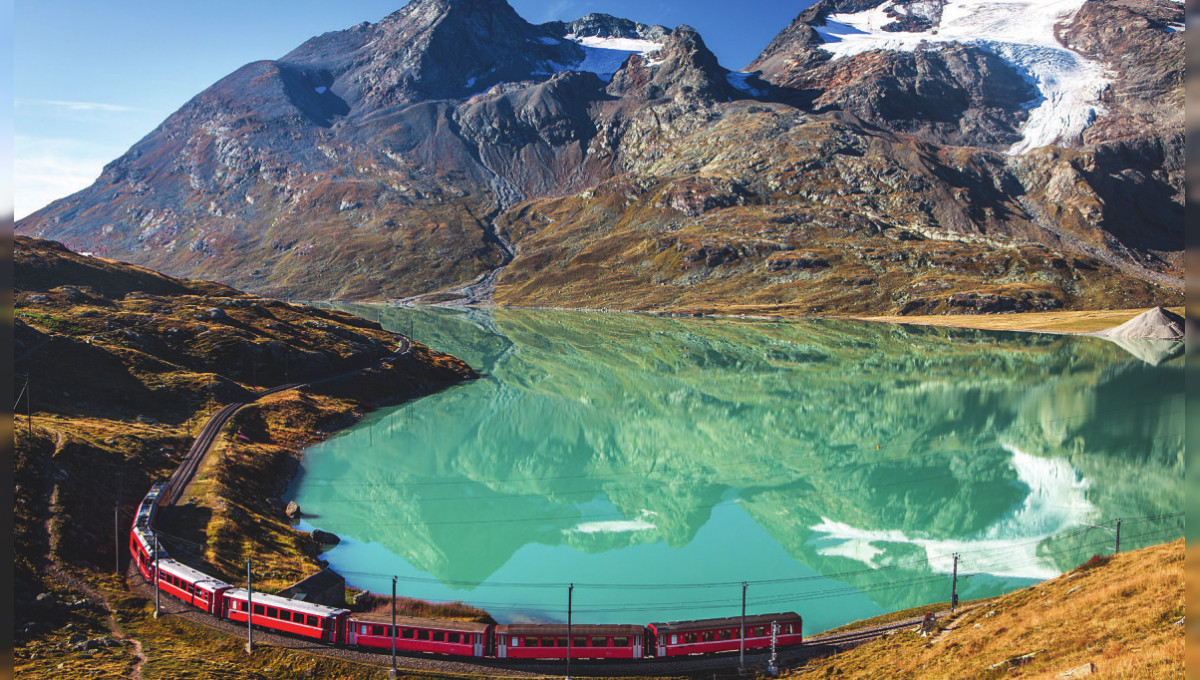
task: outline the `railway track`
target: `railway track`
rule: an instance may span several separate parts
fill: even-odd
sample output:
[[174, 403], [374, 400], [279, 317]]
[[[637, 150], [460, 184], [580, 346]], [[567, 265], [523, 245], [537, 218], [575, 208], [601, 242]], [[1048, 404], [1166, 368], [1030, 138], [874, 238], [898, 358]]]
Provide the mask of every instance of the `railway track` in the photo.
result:
[[182, 461], [170, 478], [168, 504], [177, 505], [192, 481], [201, 463], [221, 432], [238, 410], [265, 396], [289, 390], [339, 379], [383, 364], [394, 359], [408, 354], [411, 350], [411, 341], [408, 337], [397, 334], [397, 347], [392, 354], [365, 368], [356, 369], [310, 382], [289, 383], [253, 393], [253, 399], [229, 404], [221, 408], [205, 422]]

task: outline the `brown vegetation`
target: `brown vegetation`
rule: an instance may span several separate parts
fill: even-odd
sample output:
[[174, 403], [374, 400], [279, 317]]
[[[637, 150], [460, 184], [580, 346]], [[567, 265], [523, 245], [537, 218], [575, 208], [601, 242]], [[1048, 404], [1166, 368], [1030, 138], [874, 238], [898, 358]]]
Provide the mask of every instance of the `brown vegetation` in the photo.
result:
[[[70, 576], [112, 593], [122, 618], [134, 615], [122, 605], [121, 585], [106, 573], [128, 562], [127, 534], [134, 507], [153, 481], [165, 478], [178, 466], [204, 419], [227, 402], [253, 400], [255, 388], [339, 376], [302, 390], [290, 390], [265, 397], [237, 414], [185, 495], [185, 505], [163, 512], [161, 534], [172, 556], [240, 584], [246, 558], [253, 558], [260, 580], [255, 587], [273, 591], [321, 569], [314, 543], [287, 523], [278, 499], [297, 467], [300, 449], [353, 422], [372, 407], [424, 395], [475, 374], [463, 362], [414, 342], [406, 355], [395, 356], [398, 338], [375, 323], [337, 312], [250, 296], [218, 284], [174, 279], [144, 269], [70, 253], [58, 244], [18, 237], [15, 244], [16, 354], [17, 390], [22, 393], [15, 420], [15, 531], [18, 652], [28, 658], [72, 659], [76, 654], [60, 641], [72, 632], [104, 630], [99, 604], [67, 605], [83, 596], [67, 593], [43, 569], [49, 558]], [[95, 653], [124, 668], [131, 662], [120, 647]], [[54, 605], [34, 601], [35, 595], [64, 591]]]
[[[928, 680], [1013, 677], [1054, 679], [1061, 673], [1091, 663], [1096, 667], [1095, 678], [1183, 678], [1184, 657], [1184, 541], [1177, 541], [1090, 562], [1058, 578], [1009, 594], [966, 611], [956, 618], [939, 621], [941, 631], [930, 639], [908, 630], [813, 663], [789, 676], [798, 680], [835, 677], [846, 680], [884, 678]], [[1031, 654], [1029, 661], [1008, 661]]]

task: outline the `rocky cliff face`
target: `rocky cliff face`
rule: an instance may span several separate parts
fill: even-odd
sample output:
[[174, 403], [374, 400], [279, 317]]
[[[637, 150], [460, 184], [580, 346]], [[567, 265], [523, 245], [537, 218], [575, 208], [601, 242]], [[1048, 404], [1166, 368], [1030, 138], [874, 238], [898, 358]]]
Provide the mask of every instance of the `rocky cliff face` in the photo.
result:
[[[694, 28], [649, 26], [601, 14], [534, 27], [501, 0], [417, 0], [382, 21], [315, 37], [278, 61], [250, 63], [200, 94], [111, 165], [94, 185], [21, 221], [18, 231], [91, 244], [170, 273], [209, 277], [280, 296], [385, 299], [427, 294], [477, 280], [473, 293], [492, 290], [503, 302], [651, 308], [705, 304], [783, 306], [788, 309], [994, 311], [1061, 306], [1174, 303], [1182, 267], [1182, 142], [1181, 105], [1182, 41], [1168, 0], [1091, 0], [1056, 24], [1058, 46], [1036, 45], [1086, 71], [1095, 62], [1118, 74], [1097, 98], [1095, 120], [1046, 148], [1014, 150], [1046, 133], [1045, 83], [1003, 43], [926, 39], [955, 30], [942, 19], [952, 1], [825, 0], [800, 14], [743, 74], [723, 69]], [[893, 41], [927, 41], [912, 49], [845, 49], [859, 39], [837, 27], [862, 15]]]

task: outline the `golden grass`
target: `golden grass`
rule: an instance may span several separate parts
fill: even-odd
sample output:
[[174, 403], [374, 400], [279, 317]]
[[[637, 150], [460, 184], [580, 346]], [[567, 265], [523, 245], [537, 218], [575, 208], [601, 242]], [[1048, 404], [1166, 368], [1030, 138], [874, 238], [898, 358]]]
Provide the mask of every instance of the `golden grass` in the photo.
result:
[[[912, 630], [884, 638], [830, 658], [816, 661], [790, 675], [797, 680], [834, 677], [850, 680], [873, 678], [948, 680], [963, 678], [1016, 677], [1051, 680], [1063, 672], [1092, 662], [1096, 667], [1095, 679], [1112, 678], [1158, 680], [1184, 677], [1184, 628], [1177, 624], [1184, 615], [1184, 552], [1181, 540], [1119, 555], [1097, 567], [1076, 570], [1048, 582], [1006, 595], [942, 624], [944, 630], [933, 638], [922, 638]], [[1034, 659], [1021, 667], [992, 669], [988, 667], [1034, 652]]]
[[[1083, 333], [1101, 331], [1121, 324], [1148, 310], [1146, 309], [1122, 309], [1116, 310], [1062, 311], [1012, 314], [892, 316], [861, 316], [852, 318], [871, 321], [993, 330], [1064, 333]], [[1184, 307], [1166, 307], [1172, 312], [1183, 315]]]
[[[398, 616], [433, 618], [490, 623], [495, 622], [488, 612], [460, 601], [437, 603], [397, 595], [395, 599], [396, 612]], [[354, 609], [358, 611], [376, 614], [390, 614], [392, 610], [392, 598], [388, 595], [384, 595], [367, 592], [359, 596]]]

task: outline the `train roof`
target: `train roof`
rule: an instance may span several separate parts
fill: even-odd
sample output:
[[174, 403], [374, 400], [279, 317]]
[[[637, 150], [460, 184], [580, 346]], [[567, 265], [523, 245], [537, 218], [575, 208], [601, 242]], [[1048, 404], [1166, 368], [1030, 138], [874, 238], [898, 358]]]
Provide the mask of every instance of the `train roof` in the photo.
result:
[[[506, 624], [496, 626], [496, 634], [503, 633], [521, 635], [564, 636], [568, 634], [568, 626], [564, 624]], [[636, 635], [644, 632], [644, 627], [640, 625], [612, 624], [575, 624], [570, 627], [570, 634], [575, 635]]]
[[[740, 616], [697, 620], [654, 623], [649, 624], [659, 633], [670, 632], [677, 632], [718, 628], [740, 627], [742, 620]], [[745, 617], [746, 626], [769, 624], [773, 622], [787, 623], [801, 621], [801, 617], [793, 612], [754, 615]]]
[[[462, 632], [479, 633], [485, 632], [492, 626], [489, 624], [476, 622], [429, 618], [401, 616], [397, 615], [395, 620], [397, 626]], [[377, 624], [391, 624], [392, 618], [390, 613], [353, 613], [348, 617], [352, 620]]]
[[[252, 597], [253, 603], [283, 608], [308, 614], [330, 617], [349, 612], [349, 610], [336, 608], [278, 596], [260, 592], [255, 592]], [[248, 594], [246, 589], [237, 588], [226, 591], [225, 597], [245, 601]]]
[[199, 585], [203, 585], [211, 589], [227, 588], [232, 586], [221, 580], [206, 574], [172, 559], [167, 559], [160, 562], [160, 567], [163, 572], [170, 573], [192, 583]]
[[[136, 527], [131, 530], [145, 547], [147, 553], [150, 559], [155, 559], [155, 543], [153, 533], [142, 527]], [[157, 551], [159, 559], [168, 559], [169, 553], [160, 543], [157, 547]]]

